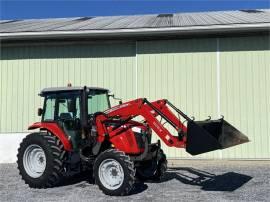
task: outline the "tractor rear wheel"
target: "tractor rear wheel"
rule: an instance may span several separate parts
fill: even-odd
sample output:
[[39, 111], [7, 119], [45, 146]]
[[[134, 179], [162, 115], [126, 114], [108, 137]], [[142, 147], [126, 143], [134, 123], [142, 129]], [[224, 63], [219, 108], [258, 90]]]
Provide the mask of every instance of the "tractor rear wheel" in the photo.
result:
[[18, 150], [17, 159], [18, 168], [19, 172], [26, 184], [33, 188], [43, 188], [52, 187], [58, 185], [61, 180], [64, 169], [63, 163], [65, 154], [65, 152], [62, 144], [58, 138], [50, 133], [43, 132], [41, 133], [33, 133], [27, 136], [23, 140]]
[[167, 169], [167, 161], [166, 156], [163, 151], [163, 150], [160, 149], [158, 152], [157, 158], [154, 159], [143, 163], [141, 166], [136, 169], [136, 175], [138, 179], [145, 181], [147, 180], [158, 181], [162, 180]]
[[131, 161], [129, 156], [125, 155], [125, 153], [121, 151], [114, 149], [108, 149], [99, 155], [96, 160], [94, 164], [94, 176], [96, 183], [103, 192], [108, 195], [112, 195], [116, 196], [123, 195], [128, 195], [131, 190], [135, 181], [135, 174], [134, 163]]

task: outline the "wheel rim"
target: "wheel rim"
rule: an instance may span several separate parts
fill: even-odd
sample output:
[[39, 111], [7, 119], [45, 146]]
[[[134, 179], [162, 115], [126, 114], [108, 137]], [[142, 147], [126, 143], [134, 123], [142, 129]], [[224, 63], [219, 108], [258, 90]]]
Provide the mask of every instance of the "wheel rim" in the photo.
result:
[[26, 172], [29, 176], [33, 178], [37, 178], [41, 176], [44, 172], [46, 167], [46, 158], [44, 150], [38, 145], [34, 144], [30, 145], [26, 148], [26, 149], [23, 156], [23, 162], [24, 168]]
[[123, 184], [124, 178], [124, 172], [122, 167], [120, 163], [117, 161], [113, 159], [107, 159], [103, 161], [102, 162], [99, 167], [99, 178], [102, 184], [108, 189], [113, 190], [117, 189]]

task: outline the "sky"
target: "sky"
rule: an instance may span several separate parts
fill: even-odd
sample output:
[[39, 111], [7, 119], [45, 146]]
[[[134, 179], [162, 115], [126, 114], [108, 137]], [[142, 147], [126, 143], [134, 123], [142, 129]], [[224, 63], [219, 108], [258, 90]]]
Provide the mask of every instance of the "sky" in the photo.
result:
[[0, 19], [20, 19], [43, 18], [71, 17], [94, 16], [126, 15], [143, 14], [172, 13], [205, 11], [226, 10], [255, 9], [270, 8], [270, 0], [196, 0], [120, 0], [46, 0], [48, 1], [40, 0], [0, 0]]

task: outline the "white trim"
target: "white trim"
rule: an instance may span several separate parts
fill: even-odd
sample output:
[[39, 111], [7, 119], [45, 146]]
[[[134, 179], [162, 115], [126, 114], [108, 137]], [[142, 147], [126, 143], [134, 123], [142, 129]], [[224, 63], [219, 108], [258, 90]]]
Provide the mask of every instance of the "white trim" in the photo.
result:
[[135, 96], [137, 100], [138, 97], [138, 64], [137, 53], [138, 55], [137, 49], [138, 51], [137, 46], [137, 40], [135, 43], [136, 48], [135, 46], [135, 50], [136, 51], [135, 55], [136, 53], [135, 58]]
[[[221, 89], [220, 78], [220, 39], [218, 38], [216, 38], [216, 69], [217, 89], [216, 88], [217, 92], [217, 116], [220, 117], [221, 115], [221, 109], [220, 102], [221, 104], [220, 97], [221, 96], [220, 93]], [[221, 150], [217, 153], [219, 153], [219, 159], [222, 159], [222, 152]]]
[[5, 32], [0, 33], [0, 40], [7, 39], [24, 39], [45, 38], [55, 38], [60, 37], [58, 38], [69, 37], [99, 37], [136, 36], [141, 36], [157, 34], [193, 34], [219, 33], [218, 34], [227, 32], [240, 31], [244, 32], [247, 31], [269, 31], [270, 23], [256, 23], [252, 24], [240, 24], [218, 25], [197, 26], [179, 27], [153, 28], [124, 29], [104, 30], [91, 30], [69, 31], [57, 31], [29, 32], [3, 33]]
[[218, 37], [216, 40], [216, 68], [217, 84], [217, 116], [220, 117], [221, 115], [220, 98], [221, 95], [220, 94], [221, 87], [220, 80], [220, 42]]
[[0, 133], [0, 155], [1, 153], [0, 159], [0, 163], [15, 163], [17, 160], [17, 151], [19, 147], [19, 146], [23, 139], [28, 133]]

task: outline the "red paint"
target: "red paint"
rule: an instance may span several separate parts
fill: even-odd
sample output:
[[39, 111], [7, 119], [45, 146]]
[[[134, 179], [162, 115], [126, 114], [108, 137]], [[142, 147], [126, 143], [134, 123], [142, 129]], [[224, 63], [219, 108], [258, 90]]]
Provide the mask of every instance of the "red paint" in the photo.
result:
[[128, 130], [118, 135], [116, 135], [110, 138], [111, 143], [118, 149], [128, 154], [139, 154], [143, 152], [143, 150], [138, 146], [134, 133], [131, 129]]
[[70, 142], [67, 137], [63, 131], [57, 124], [58, 123], [50, 122], [37, 122], [28, 127], [28, 130], [31, 130], [39, 128], [44, 130], [44, 129], [50, 132], [59, 138], [59, 139], [62, 143], [66, 151], [72, 151], [72, 146]]
[[[116, 148], [128, 154], [139, 154], [143, 152], [143, 149], [138, 146], [134, 132], [133, 133], [132, 128], [136, 127], [142, 129], [140, 130], [147, 131], [149, 127], [154, 131], [167, 146], [171, 147], [186, 148], [186, 140], [185, 136], [181, 141], [177, 136], [172, 135], [160, 122], [157, 118], [158, 114], [148, 105], [145, 103], [143, 98], [139, 99], [133, 100], [114, 107], [106, 111], [105, 110], [105, 115], [101, 114], [96, 117], [96, 126], [98, 134], [97, 141], [101, 143], [106, 140], [110, 141], [114, 146]], [[47, 130], [51, 132], [58, 137], [64, 146], [65, 150], [70, 151], [72, 150], [72, 145], [63, 131], [56, 123], [52, 122], [39, 122], [29, 126], [29, 130], [38, 128]], [[184, 132], [188, 131], [187, 130], [186, 126], [181, 122], [169, 108], [166, 104], [166, 100], [160, 100], [152, 102], [153, 106], [161, 111], [163, 115], [167, 117], [175, 126], [176, 131], [182, 130]], [[106, 126], [104, 121], [113, 116], [117, 116], [123, 120], [127, 119], [130, 117], [134, 118], [140, 116], [144, 118], [144, 123], [137, 122], [131, 120], [124, 124], [119, 128], [115, 129], [111, 126]]]
[[[186, 138], [183, 138], [183, 140], [179, 140], [177, 136], [172, 135], [159, 121], [157, 118], [158, 114], [148, 105], [144, 103], [144, 99], [140, 98], [140, 99], [133, 100], [114, 107], [104, 112], [109, 116], [99, 115], [96, 118], [97, 129], [99, 136], [98, 141], [102, 142], [105, 138], [106, 133], [109, 137], [109, 141], [113, 143], [116, 148], [127, 153], [136, 153], [141, 151], [137, 144], [133, 131], [130, 129], [133, 127], [138, 127], [143, 130], [147, 130], [146, 124], [153, 130], [154, 130], [164, 143], [170, 147], [185, 148], [186, 144]], [[166, 100], [159, 100], [151, 103], [157, 108], [170, 120], [176, 125], [176, 131], [183, 130], [184, 132], [188, 131], [186, 127], [174, 114], [166, 105]], [[115, 130], [112, 130], [112, 127], [106, 127], [103, 123], [107, 118], [113, 116], [117, 116], [124, 120], [130, 117], [142, 116], [145, 120], [145, 124], [140, 123], [135, 121], [130, 121], [119, 128]]]

